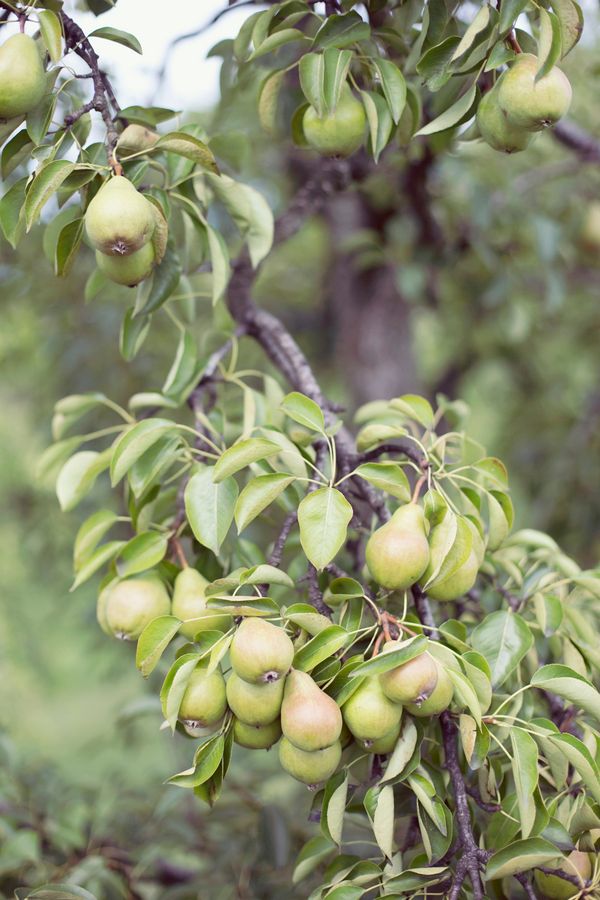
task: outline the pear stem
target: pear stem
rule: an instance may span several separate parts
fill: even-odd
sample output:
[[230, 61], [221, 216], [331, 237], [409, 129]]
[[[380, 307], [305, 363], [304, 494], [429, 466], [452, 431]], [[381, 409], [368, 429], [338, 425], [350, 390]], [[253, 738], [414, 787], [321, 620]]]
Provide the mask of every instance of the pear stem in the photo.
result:
[[180, 540], [176, 537], [171, 537], [171, 543], [176, 556], [182, 568], [184, 569], [189, 567], [189, 565], [181, 544]]
[[427, 473], [420, 476], [415, 485], [413, 493], [411, 499], [411, 503], [414, 504], [416, 503], [419, 497], [421, 490], [423, 486], [427, 481], [428, 477]]

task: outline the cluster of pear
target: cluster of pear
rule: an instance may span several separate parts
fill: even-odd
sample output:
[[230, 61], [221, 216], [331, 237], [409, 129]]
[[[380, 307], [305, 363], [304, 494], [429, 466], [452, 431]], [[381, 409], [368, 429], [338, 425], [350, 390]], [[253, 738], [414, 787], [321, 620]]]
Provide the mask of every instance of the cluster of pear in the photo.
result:
[[[449, 706], [453, 695], [452, 682], [442, 665], [427, 652], [381, 675], [368, 676], [340, 709], [336, 701], [319, 687], [310, 674], [292, 668], [295, 646], [284, 628], [258, 618], [244, 618], [236, 630], [229, 649], [231, 672], [226, 681], [220, 670], [208, 671], [208, 662], [201, 659], [190, 677], [179, 711], [180, 722], [189, 735], [196, 737], [211, 734], [220, 727], [229, 708], [233, 714], [233, 736], [237, 744], [250, 749], [268, 749], [279, 741], [279, 759], [284, 770], [306, 785], [319, 784], [331, 776], [339, 766], [343, 748], [354, 740], [364, 749], [379, 754], [391, 753], [399, 735], [403, 708], [417, 717], [437, 715]], [[206, 579], [190, 566], [176, 576], [172, 603], [164, 583], [154, 572], [109, 583], [98, 598], [98, 619], [105, 632], [126, 640], [135, 640], [154, 618], [172, 613], [183, 621], [180, 633], [191, 640], [206, 630], [228, 631], [234, 623], [231, 616], [213, 612], [206, 606]], [[384, 654], [402, 646], [401, 642], [388, 641], [381, 650]]]
[[477, 122], [481, 136], [493, 149], [509, 153], [525, 150], [535, 133], [548, 126], [553, 125], [567, 113], [571, 102], [572, 92], [569, 80], [559, 68], [555, 67], [538, 79], [539, 60], [534, 54], [522, 53], [508, 70], [501, 75], [492, 89], [482, 98], [477, 111]]
[[302, 122], [303, 133], [307, 143], [310, 147], [325, 156], [336, 157], [348, 157], [361, 147], [364, 141], [367, 122], [363, 105], [353, 94], [347, 83], [343, 88], [335, 110], [320, 117], [315, 107], [309, 106], [305, 111]]
[[366, 564], [373, 578], [380, 586], [389, 590], [405, 590], [418, 582], [421, 586], [427, 585], [428, 596], [434, 600], [447, 601], [458, 599], [473, 587], [484, 556], [485, 546], [477, 526], [467, 517], [458, 517], [461, 527], [441, 569], [435, 577], [432, 562], [438, 555], [437, 551], [446, 539], [445, 533], [441, 525], [434, 526], [428, 534], [428, 525], [423, 509], [418, 503], [413, 502], [399, 507], [388, 522], [373, 533], [366, 546]]
[[109, 279], [118, 284], [133, 287], [150, 275], [155, 265], [161, 261], [166, 244], [167, 224], [159, 209], [150, 201], [136, 190], [132, 183], [123, 175], [115, 175], [105, 182], [91, 201], [85, 215], [86, 234], [96, 253], [96, 261], [99, 268]]
[[45, 73], [37, 43], [29, 36], [20, 32], [8, 38], [0, 47], [0, 119], [10, 119], [25, 115], [40, 103], [45, 92]]

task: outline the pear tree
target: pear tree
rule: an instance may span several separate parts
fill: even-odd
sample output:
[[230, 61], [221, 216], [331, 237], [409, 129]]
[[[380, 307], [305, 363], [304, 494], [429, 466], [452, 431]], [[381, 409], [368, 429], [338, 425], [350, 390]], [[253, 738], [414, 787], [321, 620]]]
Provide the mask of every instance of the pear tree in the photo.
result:
[[[466, 404], [456, 398], [404, 394], [366, 404], [350, 417], [330, 401], [299, 345], [278, 316], [256, 305], [252, 292], [263, 262], [336, 194], [357, 187], [396, 155], [483, 140], [493, 151], [525, 151], [540, 130], [553, 128], [569, 111], [572, 89], [559, 64], [581, 37], [582, 15], [576, 0], [469, 5], [340, 0], [222, 4], [250, 8], [237, 36], [213, 48], [222, 61], [223, 105], [229, 91], [252, 84], [257, 119], [268, 134], [305, 160], [309, 175], [295, 196], [274, 213], [263, 194], [239, 178], [234, 157], [210, 129], [167, 107], [119, 105], [117, 88], [101, 64], [102, 41], [112, 40], [140, 52], [136, 35], [105, 26], [86, 34], [61, 0], [0, 1], [0, 130], [3, 188], [0, 228], [13, 248], [35, 227], [44, 227], [58, 277], [67, 278], [77, 255], [90, 264], [85, 300], [123, 308], [119, 350], [135, 366], [150, 331], [171, 347], [172, 367], [162, 380], [150, 365], [146, 392], [110, 398], [99, 390], [57, 400], [52, 443], [40, 462], [66, 512], [95, 499], [98, 478], [112, 488], [112, 503], [93, 510], [75, 534], [73, 590], [90, 579], [99, 579], [97, 618], [106, 635], [135, 644], [135, 664], [160, 697], [163, 727], [189, 749], [189, 768], [170, 777], [170, 787], [192, 791], [199, 803], [214, 807], [246, 750], [260, 754], [313, 792], [302, 795], [315, 832], [299, 855], [293, 881], [318, 877], [311, 900], [371, 897], [527, 898], [600, 896], [600, 657], [595, 643], [600, 597], [600, 574], [567, 557], [551, 537], [528, 526], [516, 530], [507, 469], [469, 433]], [[115, 0], [87, 0], [79, 4], [100, 17]], [[198, 309], [212, 310], [211, 334], [199, 334]], [[259, 368], [245, 364], [250, 346], [263, 353]]]

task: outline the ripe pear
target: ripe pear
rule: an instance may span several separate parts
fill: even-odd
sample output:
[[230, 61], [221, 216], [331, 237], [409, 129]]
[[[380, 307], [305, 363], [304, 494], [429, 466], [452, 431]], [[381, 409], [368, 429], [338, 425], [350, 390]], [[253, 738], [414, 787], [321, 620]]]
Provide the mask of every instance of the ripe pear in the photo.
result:
[[294, 645], [284, 629], [258, 618], [245, 618], [235, 633], [230, 649], [230, 659], [233, 670], [241, 679], [256, 684], [265, 684], [279, 680], [289, 672], [294, 655]]
[[438, 677], [436, 686], [428, 698], [421, 703], [407, 703], [406, 708], [409, 713], [416, 717], [428, 717], [433, 715], [437, 715], [447, 709], [452, 700], [454, 690], [452, 682], [448, 674], [441, 664], [436, 660], [438, 672]]
[[337, 105], [335, 111], [320, 117], [314, 107], [309, 106], [303, 116], [303, 130], [307, 143], [315, 150], [325, 156], [350, 156], [363, 144], [367, 120], [363, 105], [354, 95], [347, 84], [343, 89]]
[[342, 727], [342, 714], [335, 700], [320, 689], [308, 673], [292, 669], [286, 680], [281, 713], [282, 730], [287, 739], [300, 749], [307, 751], [316, 751], [332, 745], [339, 740]]
[[239, 721], [250, 726], [264, 726], [270, 724], [279, 718], [284, 692], [285, 679], [281, 678], [273, 682], [261, 684], [255, 684], [245, 681], [233, 671], [227, 681], [227, 703]]
[[275, 721], [265, 725], [251, 725], [235, 719], [233, 729], [234, 741], [241, 746], [250, 749], [260, 750], [261, 749], [268, 749], [280, 739], [282, 733], [280, 721], [277, 718]]
[[133, 287], [150, 276], [155, 264], [155, 253], [152, 243], [149, 243], [127, 256], [122, 257], [106, 255], [96, 250], [96, 262], [99, 269], [112, 281], [123, 286]]
[[476, 119], [480, 134], [484, 141], [495, 150], [510, 153], [514, 153], [525, 149], [533, 138], [531, 133], [511, 123], [498, 100], [498, 82], [494, 88], [484, 95], [478, 106]]
[[112, 635], [124, 640], [136, 640], [148, 623], [156, 618], [170, 614], [170, 599], [164, 584], [156, 574], [148, 573], [143, 575], [125, 579], [117, 583], [108, 593], [103, 610], [102, 620]]
[[85, 214], [86, 233], [93, 247], [105, 255], [119, 257], [128, 256], [148, 244], [151, 239], [155, 226], [155, 218], [152, 205], [133, 185], [125, 176], [114, 176], [104, 183], [90, 203]]
[[209, 674], [206, 665], [200, 664], [193, 671], [188, 681], [179, 710], [179, 719], [187, 726], [199, 728], [204, 728], [214, 725], [222, 719], [227, 709], [225, 681], [221, 672], [217, 670]]
[[378, 676], [369, 676], [359, 688], [351, 695], [342, 708], [342, 712], [345, 723], [356, 739], [365, 742], [374, 742], [388, 734], [400, 721], [402, 713], [402, 706], [391, 701], [384, 693]]
[[401, 731], [401, 722], [399, 721], [392, 729], [380, 738], [374, 741], [359, 742], [369, 753], [382, 755], [390, 753], [393, 751]]
[[46, 85], [44, 68], [36, 42], [29, 36], [20, 32], [8, 38], [0, 47], [0, 119], [8, 119], [25, 114], [38, 105], [44, 96]]
[[538, 131], [546, 126], [554, 124], [568, 112], [572, 97], [571, 85], [565, 74], [558, 67], [553, 67], [548, 74], [536, 81], [538, 66], [538, 58], [532, 54], [519, 54], [513, 65], [502, 77], [499, 85], [498, 102], [507, 115], [512, 125], [531, 131]]
[[[436, 687], [438, 679], [438, 669], [435, 661], [429, 653], [425, 652], [399, 666], [380, 675], [380, 681], [385, 695], [395, 703], [415, 703], [420, 704], [430, 696]], [[383, 653], [388, 652], [403, 645], [401, 641], [391, 641], [386, 643], [383, 649]]]
[[[568, 900], [577, 896], [580, 891], [575, 885], [559, 876], [547, 874], [536, 870], [534, 876], [536, 886], [545, 898], [549, 900]], [[581, 889], [583, 889], [585, 881], [589, 880], [592, 874], [592, 866], [589, 854], [576, 850], [570, 853], [562, 864], [556, 868], [581, 879]]]
[[340, 741], [335, 742], [332, 746], [312, 752], [302, 750], [296, 747], [284, 736], [279, 743], [279, 759], [284, 770], [298, 780], [312, 787], [325, 781], [334, 774], [340, 762], [342, 751]]
[[209, 582], [194, 568], [188, 567], [181, 571], [175, 579], [172, 603], [172, 614], [184, 622], [180, 629], [180, 633], [191, 640], [200, 632], [211, 630], [226, 631], [234, 624], [231, 616], [221, 614], [207, 609], [205, 593], [205, 589]]
[[401, 590], [412, 586], [424, 573], [429, 563], [430, 553], [426, 533], [425, 515], [422, 507], [414, 503], [409, 503], [398, 508], [387, 523], [376, 530], [368, 540], [366, 548], [366, 563], [373, 578], [382, 587], [391, 590]]

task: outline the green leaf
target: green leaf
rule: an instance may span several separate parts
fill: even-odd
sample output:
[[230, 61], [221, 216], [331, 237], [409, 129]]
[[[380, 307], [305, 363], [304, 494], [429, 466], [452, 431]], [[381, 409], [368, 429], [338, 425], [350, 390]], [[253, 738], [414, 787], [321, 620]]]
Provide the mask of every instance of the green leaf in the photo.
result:
[[420, 136], [426, 136], [442, 132], [459, 124], [471, 111], [475, 101], [477, 93], [477, 83], [476, 80], [466, 92], [452, 105], [433, 120], [428, 123], [415, 133], [415, 137]]
[[296, 652], [293, 664], [296, 669], [307, 672], [311, 671], [322, 662], [335, 654], [349, 642], [350, 636], [346, 630], [340, 626], [333, 624], [312, 638]]
[[417, 745], [418, 736], [418, 732], [414, 722], [410, 717], [405, 716], [399, 738], [389, 759], [382, 779], [382, 783], [392, 781], [401, 775], [412, 758]]
[[260, 89], [258, 101], [258, 112], [259, 120], [262, 126], [269, 134], [274, 135], [276, 132], [276, 128], [278, 104], [279, 95], [284, 82], [285, 74], [285, 70], [279, 70], [272, 73], [264, 80]]
[[319, 118], [323, 117], [325, 111], [324, 92], [324, 58], [323, 54], [317, 53], [308, 53], [301, 57], [298, 68], [300, 84], [302, 91], [308, 102], [316, 111]]
[[56, 160], [47, 163], [39, 168], [26, 193], [24, 208], [25, 212], [26, 230], [29, 231], [39, 216], [41, 211], [45, 205], [56, 192], [62, 183], [75, 169], [75, 164], [64, 160]]
[[215, 612], [236, 616], [255, 617], [253, 616], [268, 617], [272, 617], [280, 614], [280, 609], [275, 601], [267, 597], [259, 597], [255, 595], [247, 596], [236, 595], [231, 597], [210, 598], [207, 602], [207, 607]]
[[173, 421], [157, 418], [151, 418], [140, 421], [125, 432], [117, 441], [114, 448], [110, 470], [112, 486], [116, 485], [138, 459], [157, 441], [168, 433], [175, 433], [178, 429]]
[[25, 226], [24, 213], [24, 203], [28, 181], [28, 177], [26, 176], [13, 184], [3, 196], [0, 202], [0, 227], [8, 243], [15, 249], [23, 234]]
[[186, 486], [184, 495], [186, 514], [194, 535], [199, 542], [210, 549], [217, 555], [231, 525], [238, 493], [237, 485], [233, 477], [228, 477], [216, 484], [213, 479], [213, 467], [199, 465]]
[[146, 125], [152, 127], [174, 118], [178, 115], [178, 111], [166, 108], [156, 107], [130, 106], [120, 111], [119, 117], [131, 123]]
[[427, 649], [428, 639], [422, 635], [418, 635], [406, 641], [401, 647], [388, 651], [383, 652], [371, 659], [366, 661], [353, 671], [352, 677], [380, 675], [397, 667], [420, 655]]
[[473, 20], [466, 30], [452, 56], [451, 61], [459, 59], [465, 52], [471, 48], [478, 35], [485, 30], [489, 22], [490, 16], [490, 7], [486, 4], [481, 7], [476, 14]]
[[292, 622], [313, 636], [320, 633], [331, 625], [330, 619], [326, 616], [317, 612], [312, 605], [303, 603], [295, 603], [285, 609], [285, 619]]
[[561, 58], [562, 50], [562, 34], [559, 19], [555, 14], [540, 7], [539, 11], [540, 21], [538, 43], [538, 68], [535, 80], [539, 80], [546, 75]]
[[267, 564], [259, 564], [240, 572], [239, 584], [244, 585], [277, 584], [283, 586], [293, 588], [295, 583], [288, 574], [277, 567]]
[[533, 645], [533, 635], [528, 625], [519, 615], [508, 610], [498, 610], [485, 618], [473, 631], [471, 637], [472, 646], [486, 658], [490, 666], [492, 684], [496, 687], [500, 687], [518, 665]]
[[85, 582], [106, 563], [110, 561], [120, 550], [124, 546], [125, 542], [115, 540], [99, 546], [86, 560], [81, 566], [77, 572], [76, 578], [70, 588], [71, 592]]
[[176, 289], [180, 281], [182, 270], [180, 259], [173, 245], [169, 243], [162, 261], [154, 270], [151, 279], [142, 283], [136, 304], [135, 316], [145, 316], [157, 310], [169, 299]]
[[568, 734], [551, 734], [547, 738], [548, 742], [563, 754], [580, 776], [585, 787], [593, 796], [596, 802], [600, 802], [600, 770], [596, 761], [592, 756], [585, 744], [577, 738]]
[[196, 754], [193, 767], [185, 771], [170, 777], [168, 783], [187, 788], [195, 788], [209, 780], [216, 771], [222, 760], [224, 748], [224, 736], [220, 734], [211, 738], [199, 748]]
[[407, 93], [406, 83], [403, 74], [395, 64], [389, 60], [378, 58], [374, 58], [372, 61], [379, 76], [383, 93], [387, 102], [393, 121], [396, 125], [399, 121], [405, 106]]
[[143, 676], [147, 677], [153, 671], [171, 640], [177, 633], [181, 624], [180, 620], [173, 616], [167, 615], [155, 618], [144, 628], [137, 642], [136, 655], [136, 665]]
[[192, 161], [207, 171], [219, 175], [219, 169], [213, 153], [206, 144], [194, 135], [181, 131], [174, 131], [161, 136], [152, 149], [176, 154]]
[[[95, 37], [108, 40], [122, 45], [134, 51], [139, 54], [144, 54], [139, 40], [133, 34], [110, 26], [106, 26], [95, 30], [88, 35], [89, 38]], [[124, 118], [129, 118], [124, 112], [122, 114]]]
[[325, 837], [339, 846], [342, 840], [343, 824], [348, 792], [348, 770], [343, 770], [329, 779], [325, 787], [321, 812], [321, 829]]
[[291, 392], [285, 396], [281, 404], [281, 408], [288, 417], [312, 431], [320, 433], [324, 433], [325, 429], [325, 425], [323, 413], [317, 403], [305, 395], [298, 392]]
[[399, 411], [409, 418], [417, 422], [426, 428], [430, 428], [433, 424], [434, 420], [434, 414], [430, 403], [424, 398], [417, 395], [407, 394], [390, 400], [390, 406]]
[[562, 54], [563, 59], [569, 53], [578, 42], [581, 36], [583, 28], [583, 15], [580, 5], [574, 0], [552, 0], [551, 4], [559, 22], [561, 38]]
[[600, 694], [590, 682], [570, 668], [562, 665], [548, 665], [540, 667], [531, 679], [531, 685], [554, 693], [588, 712], [600, 722]]
[[276, 50], [283, 46], [292, 42], [306, 40], [305, 35], [297, 29], [293, 28], [287, 28], [275, 32], [269, 35], [252, 54], [248, 57], [248, 61], [252, 61]]
[[176, 726], [182, 700], [188, 685], [190, 676], [197, 666], [200, 656], [196, 653], [186, 653], [176, 658], [165, 678], [161, 688], [160, 697], [163, 714], [173, 733]]
[[502, 35], [509, 31], [528, 4], [528, 0], [503, 0], [500, 8], [499, 31]]
[[272, 456], [279, 452], [278, 445], [264, 438], [249, 438], [240, 441], [225, 450], [216, 463], [213, 470], [213, 481], [218, 483], [253, 463]]
[[237, 500], [235, 508], [235, 521], [239, 533], [265, 509], [280, 496], [287, 487], [295, 481], [295, 476], [277, 473], [254, 477], [243, 489]]
[[168, 546], [168, 537], [163, 533], [147, 531], [137, 535], [128, 542], [119, 555], [117, 562], [117, 572], [122, 579], [152, 568], [158, 564], [165, 556]]
[[228, 176], [224, 175], [220, 176], [208, 175], [210, 185], [216, 196], [223, 204], [235, 222], [247, 244], [252, 264], [255, 268], [269, 252], [272, 246], [274, 233], [274, 223], [272, 211], [264, 197], [256, 189], [236, 181]]
[[324, 49], [330, 47], [342, 48], [350, 46], [355, 43], [369, 38], [371, 33], [370, 26], [364, 22], [357, 12], [352, 11], [345, 14], [328, 17], [315, 36], [313, 43], [313, 49]]
[[487, 864], [485, 875], [486, 880], [498, 880], [514, 874], [530, 870], [538, 866], [542, 866], [559, 858], [561, 854], [553, 844], [541, 838], [530, 838], [514, 842], [492, 855]]
[[535, 741], [528, 732], [521, 728], [514, 726], [510, 730], [510, 736], [513, 754], [512, 769], [518, 801], [519, 815], [522, 835], [524, 839], [530, 836], [536, 814], [536, 810], [533, 796], [538, 784], [538, 749]]
[[51, 61], [55, 63], [59, 61], [62, 55], [62, 31], [60, 19], [52, 10], [47, 9], [38, 11], [38, 20], [42, 39], [48, 51]]
[[336, 555], [346, 540], [347, 528], [353, 515], [352, 506], [336, 488], [324, 487], [309, 494], [302, 500], [298, 508], [298, 519], [302, 548], [309, 561], [319, 570], [323, 569]]
[[[144, 341], [149, 331], [151, 320], [151, 316], [135, 316], [135, 308], [131, 307], [125, 314], [122, 324], [120, 334], [119, 345], [120, 353], [126, 361], [130, 361], [136, 356]], [[96, 273], [100, 270], [95, 270]]]
[[54, 263], [57, 276], [66, 276], [70, 271], [82, 241], [84, 229], [84, 220], [82, 216], [66, 224], [60, 231], [57, 242], [56, 247]]
[[393, 854], [394, 814], [394, 794], [392, 786], [376, 786], [369, 789], [365, 795], [364, 806], [372, 825], [374, 834], [378, 845], [386, 857], [391, 858]]
[[77, 532], [74, 545], [74, 571], [78, 571], [96, 548], [99, 542], [118, 519], [117, 515], [112, 510], [101, 509], [96, 512], [86, 519]]
[[370, 144], [370, 151], [377, 163], [381, 153], [387, 144], [392, 133], [393, 123], [387, 102], [379, 93], [362, 90], [361, 97], [369, 126]]
[[110, 449], [101, 453], [94, 451], [81, 451], [73, 455], [64, 465], [59, 474], [56, 485], [56, 492], [62, 511], [72, 510], [92, 488], [98, 475], [108, 467], [111, 453]]
[[481, 726], [481, 709], [477, 694], [469, 679], [461, 672], [456, 671], [452, 669], [448, 669], [447, 673], [454, 686], [454, 693], [455, 699], [461, 706], [465, 706], [471, 713], [474, 717], [478, 725]]
[[330, 48], [325, 50], [323, 54], [324, 66], [322, 86], [325, 110], [327, 114], [335, 111], [347, 78], [348, 73], [353, 56], [352, 51], [345, 49]]
[[329, 840], [319, 835], [312, 838], [306, 843], [298, 855], [296, 859], [292, 878], [293, 884], [297, 884], [310, 874], [329, 856], [337, 849], [335, 844]]
[[6, 143], [2, 151], [0, 169], [4, 181], [21, 163], [30, 158], [34, 145], [26, 129], [24, 129], [15, 134], [10, 141]]

